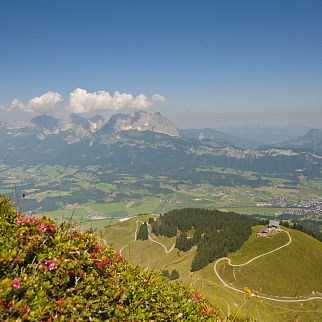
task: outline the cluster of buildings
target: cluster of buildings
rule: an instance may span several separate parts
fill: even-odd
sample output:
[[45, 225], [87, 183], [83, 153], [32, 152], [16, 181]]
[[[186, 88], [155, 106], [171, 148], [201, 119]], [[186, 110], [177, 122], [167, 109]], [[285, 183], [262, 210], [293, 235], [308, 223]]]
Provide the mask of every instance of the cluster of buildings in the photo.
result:
[[288, 200], [288, 197], [283, 195], [277, 195], [277, 196], [265, 198], [257, 198], [255, 201], [257, 206], [280, 207], [287, 207], [294, 204]]
[[275, 220], [269, 220], [269, 223], [267, 227], [263, 228], [257, 233], [257, 237], [268, 237], [271, 233], [272, 232], [276, 233], [275, 232], [280, 230], [280, 225], [279, 221]]

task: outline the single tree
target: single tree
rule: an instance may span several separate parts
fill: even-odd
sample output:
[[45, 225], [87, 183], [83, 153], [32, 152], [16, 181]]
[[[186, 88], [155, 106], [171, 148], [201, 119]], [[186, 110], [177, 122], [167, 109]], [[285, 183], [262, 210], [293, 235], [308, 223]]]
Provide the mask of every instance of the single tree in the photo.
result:
[[136, 237], [136, 240], [147, 240], [148, 238], [148, 227], [146, 222], [144, 222], [140, 227]]
[[179, 272], [175, 269], [173, 269], [170, 276], [170, 280], [175, 280], [179, 278]]

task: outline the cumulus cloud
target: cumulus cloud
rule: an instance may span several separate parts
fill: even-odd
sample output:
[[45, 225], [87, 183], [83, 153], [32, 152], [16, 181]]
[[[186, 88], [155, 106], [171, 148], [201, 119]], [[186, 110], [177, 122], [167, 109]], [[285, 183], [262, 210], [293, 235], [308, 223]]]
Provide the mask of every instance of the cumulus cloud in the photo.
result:
[[49, 91], [40, 96], [35, 97], [31, 99], [26, 103], [22, 102], [21, 100], [15, 99], [11, 102], [10, 106], [5, 110], [10, 111], [17, 109], [22, 110], [26, 112], [32, 113], [33, 112], [46, 112], [50, 110], [63, 100], [62, 96], [61, 96], [58, 92]]
[[[118, 91], [115, 91], [112, 95], [107, 91], [88, 92], [87, 90], [80, 88], [75, 88], [69, 95], [69, 102], [65, 109], [75, 113], [83, 113], [103, 111], [118, 111], [124, 109], [146, 109], [156, 104], [164, 102], [166, 98], [158, 94], [154, 94], [151, 98], [143, 94], [135, 95]], [[59, 93], [52, 91], [48, 91], [42, 95], [33, 98], [26, 102], [24, 102], [18, 99], [13, 99], [8, 107], [6, 107], [0, 103], [0, 110], [6, 111], [21, 110], [29, 113], [38, 112], [42, 113], [47, 112], [54, 108], [59, 103], [64, 99]]]
[[142, 109], [147, 108], [151, 106], [156, 103], [160, 103], [165, 101], [164, 97], [158, 94], [154, 94], [150, 99], [146, 95], [142, 94], [135, 96], [131, 94], [115, 91], [113, 95], [107, 91], [87, 92], [85, 89], [77, 88], [72, 92], [70, 93], [69, 100], [68, 110], [69, 110], [75, 113], [84, 113], [102, 111], [117, 111], [125, 108], [138, 109]]
[[153, 102], [161, 103], [166, 101], [166, 98], [165, 97], [158, 94], [154, 94], [152, 98]]

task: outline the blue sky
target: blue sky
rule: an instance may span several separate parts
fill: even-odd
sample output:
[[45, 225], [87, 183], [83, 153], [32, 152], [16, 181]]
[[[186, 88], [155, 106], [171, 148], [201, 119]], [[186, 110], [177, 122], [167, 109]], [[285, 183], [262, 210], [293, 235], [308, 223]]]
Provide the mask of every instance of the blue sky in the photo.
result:
[[[172, 119], [181, 127], [213, 127], [238, 124], [256, 123], [270, 125], [299, 124], [321, 128], [322, 110], [322, 1], [305, 0], [253, 1], [165, 1], [121, 1], [59, 1], [28, 1], [2, 0], [0, 6], [0, 102], [3, 108], [11, 111], [0, 111], [0, 119], [27, 119], [43, 112], [59, 116], [66, 114], [66, 106], [72, 111], [110, 113], [142, 108], [152, 111], [159, 111]], [[115, 90], [127, 95], [114, 97]], [[70, 93], [74, 93], [74, 102], [70, 102]], [[163, 99], [154, 99], [156, 93]], [[41, 97], [47, 92], [55, 94]], [[85, 91], [76, 92], [77, 87]], [[114, 105], [121, 99], [122, 103]]]

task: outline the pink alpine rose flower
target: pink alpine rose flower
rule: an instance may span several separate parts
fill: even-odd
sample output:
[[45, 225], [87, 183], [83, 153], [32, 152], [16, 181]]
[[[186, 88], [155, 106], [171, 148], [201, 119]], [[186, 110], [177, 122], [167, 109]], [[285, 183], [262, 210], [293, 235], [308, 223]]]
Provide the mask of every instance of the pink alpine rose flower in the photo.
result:
[[201, 298], [199, 294], [194, 294], [193, 296], [193, 300], [197, 302], [199, 302]]
[[25, 221], [25, 219], [20, 217], [18, 217], [17, 221], [17, 225], [20, 226], [24, 225]]
[[48, 228], [48, 229], [50, 232], [54, 232], [55, 230], [55, 225], [54, 224], [50, 224]]
[[95, 250], [99, 250], [97, 251], [102, 252], [102, 247], [99, 245], [95, 245]]
[[47, 268], [49, 271], [57, 269], [58, 265], [56, 263], [57, 259], [55, 258], [51, 260], [45, 260], [44, 264], [47, 265]]
[[12, 283], [12, 286], [17, 289], [21, 288], [20, 287], [20, 284], [18, 279], [16, 278], [15, 278]]
[[38, 226], [41, 232], [46, 232], [47, 231], [46, 224], [43, 222], [41, 222]]

